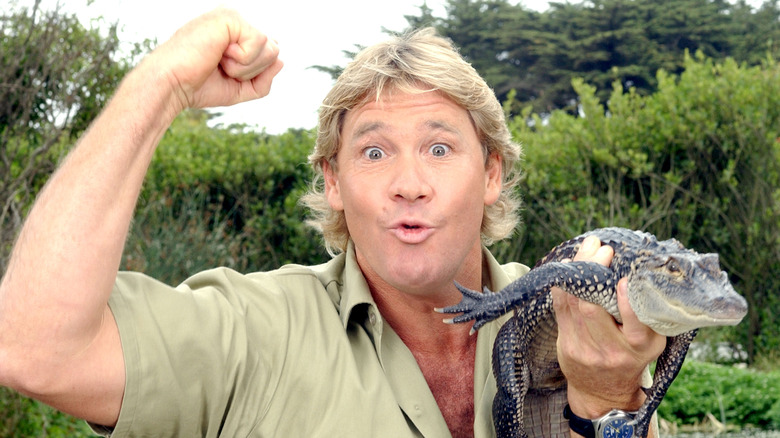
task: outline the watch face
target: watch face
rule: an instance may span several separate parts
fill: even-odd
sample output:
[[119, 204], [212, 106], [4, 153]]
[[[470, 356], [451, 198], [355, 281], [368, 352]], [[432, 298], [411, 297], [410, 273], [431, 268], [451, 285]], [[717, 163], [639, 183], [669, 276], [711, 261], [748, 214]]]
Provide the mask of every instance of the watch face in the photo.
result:
[[631, 420], [624, 418], [615, 418], [607, 421], [602, 425], [600, 432], [601, 432], [600, 436], [604, 438], [630, 438], [634, 436], [634, 429], [633, 425], [626, 424]]

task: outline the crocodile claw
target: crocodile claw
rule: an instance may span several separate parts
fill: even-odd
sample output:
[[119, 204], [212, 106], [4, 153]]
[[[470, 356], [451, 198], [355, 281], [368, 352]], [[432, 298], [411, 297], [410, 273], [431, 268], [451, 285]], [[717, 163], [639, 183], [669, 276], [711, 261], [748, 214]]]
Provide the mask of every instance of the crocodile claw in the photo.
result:
[[485, 287], [483, 293], [471, 290], [455, 282], [455, 285], [462, 295], [462, 299], [458, 304], [442, 308], [435, 308], [435, 311], [442, 313], [463, 313], [452, 318], [445, 319], [444, 322], [452, 324], [463, 323], [474, 320], [474, 324], [472, 328], [471, 333], [475, 332], [485, 324], [495, 318], [494, 312], [488, 311], [488, 306], [486, 306], [486, 298], [490, 296], [491, 291]]

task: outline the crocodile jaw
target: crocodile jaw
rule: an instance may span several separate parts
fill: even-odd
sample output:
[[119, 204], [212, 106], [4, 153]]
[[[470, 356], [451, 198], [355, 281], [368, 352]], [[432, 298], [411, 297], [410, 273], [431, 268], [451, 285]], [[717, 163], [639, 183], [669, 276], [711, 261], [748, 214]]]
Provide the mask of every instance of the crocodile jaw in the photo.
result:
[[737, 325], [747, 313], [747, 301], [735, 291], [729, 282], [724, 271], [718, 278], [700, 278], [695, 287], [689, 284], [670, 286], [668, 282], [661, 282], [652, 275], [644, 275], [629, 279], [629, 302], [639, 320], [661, 335], [674, 336], [702, 327], [714, 326]]

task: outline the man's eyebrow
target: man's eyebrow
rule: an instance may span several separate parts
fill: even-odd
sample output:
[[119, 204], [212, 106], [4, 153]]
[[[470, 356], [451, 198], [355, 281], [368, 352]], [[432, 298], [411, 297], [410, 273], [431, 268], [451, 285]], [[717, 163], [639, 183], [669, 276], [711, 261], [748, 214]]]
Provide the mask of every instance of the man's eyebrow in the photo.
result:
[[369, 133], [382, 130], [386, 127], [386, 123], [379, 121], [375, 121], [377, 122], [372, 122], [361, 125], [358, 126], [353, 133], [352, 140], [357, 139]]
[[[432, 119], [425, 122], [419, 127], [426, 130], [441, 131], [456, 135], [460, 135], [461, 131], [458, 127], [444, 121]], [[388, 127], [386, 123], [382, 121], [373, 121], [375, 122], [370, 122], [357, 126], [351, 137], [352, 140], [358, 139], [365, 135], [375, 132], [384, 130]]]
[[441, 130], [453, 134], [459, 134], [462, 132], [458, 128], [446, 122], [437, 120], [428, 120], [423, 125], [426, 129], [433, 130]]

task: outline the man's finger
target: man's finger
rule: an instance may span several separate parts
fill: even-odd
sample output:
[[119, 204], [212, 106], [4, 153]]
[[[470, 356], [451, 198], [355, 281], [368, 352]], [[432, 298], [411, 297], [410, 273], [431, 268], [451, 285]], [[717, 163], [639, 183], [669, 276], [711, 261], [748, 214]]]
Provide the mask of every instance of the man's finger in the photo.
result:
[[596, 254], [601, 245], [600, 241], [597, 237], [593, 236], [589, 236], [583, 240], [577, 253], [574, 258], [575, 261], [584, 261], [588, 260]]
[[277, 58], [276, 62], [262, 72], [251, 80], [251, 84], [257, 97], [264, 97], [269, 94], [272, 82], [273, 79], [282, 68], [284, 63]]
[[245, 81], [253, 79], [275, 63], [277, 61], [279, 53], [279, 47], [275, 41], [258, 32], [253, 32], [254, 37], [249, 39], [230, 44], [225, 51], [220, 64], [223, 70], [227, 76], [238, 80]]
[[623, 322], [621, 329], [628, 343], [635, 349], [642, 351], [646, 351], [650, 357], [657, 357], [664, 348], [666, 344], [666, 337], [658, 334], [640, 321], [630, 305], [628, 297], [627, 279], [622, 279], [618, 284], [617, 292], [618, 296], [618, 306]]

